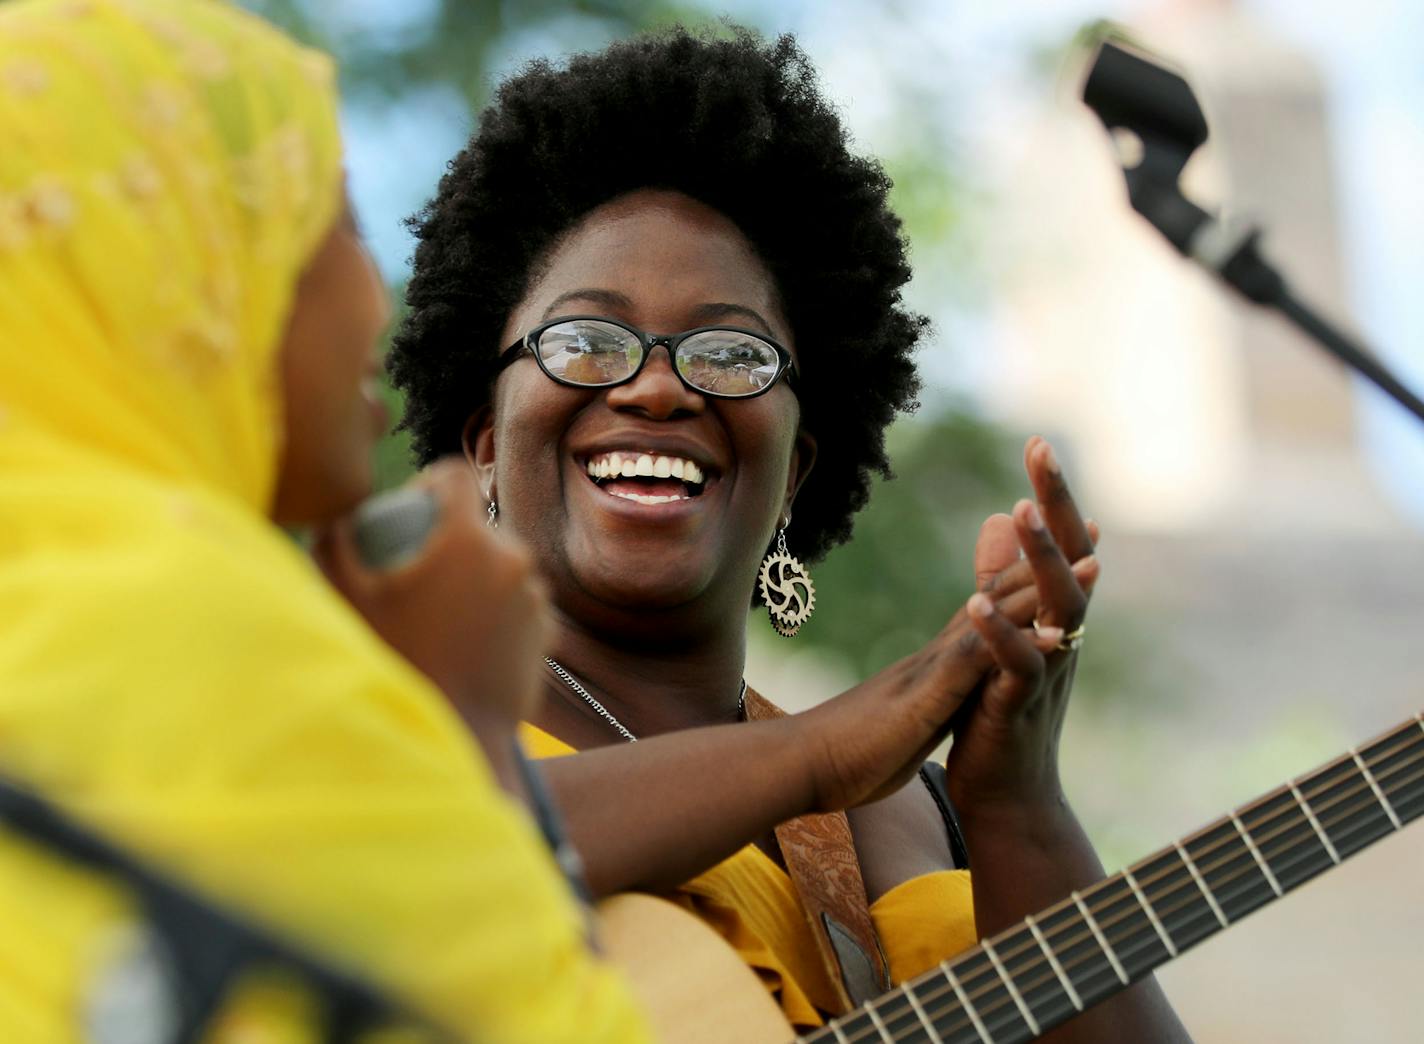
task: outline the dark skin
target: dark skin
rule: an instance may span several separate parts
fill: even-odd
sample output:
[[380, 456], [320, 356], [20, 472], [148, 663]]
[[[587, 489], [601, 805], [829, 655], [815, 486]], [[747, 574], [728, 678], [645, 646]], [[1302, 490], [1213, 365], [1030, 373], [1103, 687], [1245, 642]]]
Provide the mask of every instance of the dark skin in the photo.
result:
[[376, 390], [379, 369], [378, 340], [391, 314], [385, 288], [347, 205], [338, 219], [322, 238], [298, 282], [278, 359], [285, 417], [284, 439], [271, 512], [274, 522], [316, 531], [315, 556], [329, 578], [381, 636], [441, 688], [480, 742], [500, 783], [518, 796], [524, 788], [512, 755], [515, 723], [536, 705], [539, 695], [538, 652], [544, 647], [547, 616], [540, 584], [527, 551], [483, 526], [481, 501], [465, 467], [455, 460], [439, 462], [414, 481], [440, 502], [440, 520], [417, 559], [396, 570], [368, 570], [355, 552], [347, 513], [372, 491], [372, 449], [389, 422]]
[[[631, 383], [603, 391], [558, 386], [525, 357], [501, 374], [491, 407], [470, 418], [466, 452], [484, 494], [499, 501], [502, 523], [527, 541], [549, 588], [555, 621], [552, 651], [641, 742], [629, 745], [552, 677], [535, 724], [584, 752], [545, 765], [597, 892], [675, 885], [768, 833], [776, 823], [804, 812], [849, 809], [871, 899], [913, 876], [950, 867], [939, 813], [913, 777], [923, 759], [954, 724], [956, 740], [946, 768], [975, 868], [975, 913], [980, 932], [989, 935], [1103, 875], [1058, 783], [1056, 747], [1072, 673], [1072, 657], [1054, 646], [1081, 622], [1098, 569], [1092, 532], [1079, 516], [1047, 443], [1030, 442], [1025, 463], [1036, 498], [986, 522], [975, 556], [981, 591], [928, 646], [814, 710], [775, 722], [733, 725], [745, 658], [745, 618], [759, 559], [814, 462], [815, 439], [800, 427], [799, 403], [784, 382], [756, 399], [731, 402], [704, 397], [680, 384], [661, 348]], [[772, 279], [741, 232], [717, 212], [676, 193], [644, 190], [603, 205], [566, 236], [509, 318], [500, 348], [552, 315], [601, 313], [661, 334], [721, 321], [764, 330], [800, 356]], [[587, 477], [588, 458], [609, 450], [674, 454], [697, 461], [710, 478], [701, 497], [672, 504], [643, 505], [612, 496]], [[1187, 1039], [1155, 985], [1147, 981], [1056, 1032], [1063, 1041]]]
[[372, 447], [389, 423], [375, 388], [381, 371], [377, 342], [390, 317], [390, 308], [384, 284], [364, 244], [349, 206], [344, 206], [340, 216], [321, 242], [298, 282], [280, 356], [284, 408], [285, 436], [272, 509], [273, 518], [282, 525], [301, 526], [343, 515], [370, 492], [373, 482]]

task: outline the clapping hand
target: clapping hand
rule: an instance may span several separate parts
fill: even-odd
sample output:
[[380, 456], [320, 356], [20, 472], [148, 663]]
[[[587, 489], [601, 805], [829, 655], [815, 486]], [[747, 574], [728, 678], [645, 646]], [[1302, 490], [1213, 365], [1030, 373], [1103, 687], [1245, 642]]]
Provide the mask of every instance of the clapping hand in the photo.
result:
[[1026, 466], [1039, 503], [1020, 502], [1013, 516], [994, 515], [983, 526], [976, 551], [977, 592], [929, 644], [804, 716], [817, 807], [828, 811], [886, 798], [904, 785], [952, 727], [957, 735], [949, 760], [951, 795], [958, 801], [1015, 802], [1057, 797], [1056, 743], [1072, 672], [1072, 655], [1057, 648], [1081, 622], [1098, 569], [1091, 530], [1078, 515], [1048, 443], [1036, 437], [1026, 446]]
[[[1097, 528], [1081, 518], [1051, 445], [1036, 436], [1025, 447], [1025, 465], [1036, 499], [1019, 501], [1011, 515], [993, 515], [982, 527], [975, 562], [978, 591], [966, 605], [969, 622], [988, 648], [995, 665], [977, 697], [956, 718], [955, 740], [946, 764], [950, 796], [960, 810], [974, 810], [976, 815], [1010, 813], [1061, 806], [1057, 749], [1076, 663], [1076, 648], [1099, 567], [1093, 553]], [[1038, 600], [1033, 631], [1023, 629], [1014, 594], [1006, 598], [1001, 581], [1021, 553], [1031, 571]]]

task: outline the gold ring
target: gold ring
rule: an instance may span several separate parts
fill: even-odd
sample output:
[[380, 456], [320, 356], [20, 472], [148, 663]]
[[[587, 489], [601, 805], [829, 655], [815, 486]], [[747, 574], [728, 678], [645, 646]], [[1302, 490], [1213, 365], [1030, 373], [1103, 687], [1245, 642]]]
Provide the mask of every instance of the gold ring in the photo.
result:
[[[1082, 643], [1085, 632], [1085, 624], [1080, 624], [1080, 626], [1071, 632], [1065, 633], [1055, 647], [1059, 651], [1072, 651], [1077, 649]], [[1036, 617], [1033, 621], [1033, 627], [1036, 633], [1041, 633], [1041, 626], [1039, 621]]]

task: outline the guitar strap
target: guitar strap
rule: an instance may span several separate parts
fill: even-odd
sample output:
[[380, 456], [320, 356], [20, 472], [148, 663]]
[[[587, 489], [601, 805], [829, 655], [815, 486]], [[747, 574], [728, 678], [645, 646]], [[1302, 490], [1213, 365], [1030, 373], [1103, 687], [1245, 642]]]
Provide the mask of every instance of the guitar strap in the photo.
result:
[[[789, 875], [799, 897], [819, 953], [842, 1010], [830, 1013], [839, 1016], [891, 989], [888, 965], [871, 918], [867, 893], [846, 813], [802, 815], [775, 827], [775, 835]], [[784, 716], [785, 712], [748, 687], [745, 698], [745, 715], [750, 722]]]

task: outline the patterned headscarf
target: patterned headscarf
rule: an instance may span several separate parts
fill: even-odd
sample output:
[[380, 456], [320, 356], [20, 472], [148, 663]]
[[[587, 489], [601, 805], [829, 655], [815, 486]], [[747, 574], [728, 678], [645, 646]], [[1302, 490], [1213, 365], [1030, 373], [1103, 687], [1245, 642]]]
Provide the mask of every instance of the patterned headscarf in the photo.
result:
[[0, 7], [0, 412], [0, 460], [60, 449], [102, 455], [108, 463], [222, 489], [263, 510], [272, 492], [282, 433], [275, 356], [299, 274], [335, 217], [341, 198], [341, 156], [332, 65], [326, 57], [299, 47], [260, 20], [209, 0], [16, 0]]
[[[378, 640], [266, 517], [282, 440], [277, 353], [299, 276], [339, 211], [340, 157], [331, 65], [253, 17], [213, 0], [0, 0], [0, 770], [52, 799], [77, 819], [205, 894], [365, 973], [471, 1038], [506, 1041], [643, 1040], [646, 1031], [614, 974], [587, 954], [579, 910], [532, 825], [496, 788], [467, 728], [431, 684]], [[101, 937], [124, 915], [123, 902], [10, 835], [0, 822], [0, 1040], [73, 1039], [106, 979]]]

